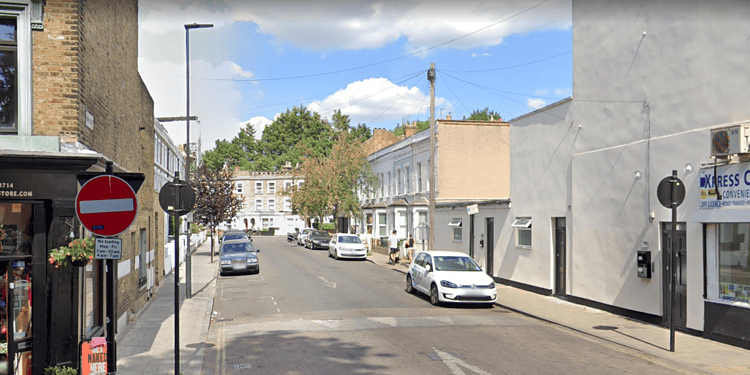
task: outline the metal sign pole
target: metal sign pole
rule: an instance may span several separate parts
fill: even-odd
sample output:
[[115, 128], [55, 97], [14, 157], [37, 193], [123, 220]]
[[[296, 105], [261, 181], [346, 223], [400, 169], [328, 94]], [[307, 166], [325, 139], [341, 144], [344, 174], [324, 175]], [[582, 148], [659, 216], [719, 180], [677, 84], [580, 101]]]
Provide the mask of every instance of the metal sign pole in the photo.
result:
[[[677, 252], [676, 247], [677, 203], [678, 198], [674, 195], [676, 191], [675, 186], [676, 180], [672, 184], [671, 194], [672, 208], [672, 222], [670, 247], [671, 245], [670, 262], [671, 281], [670, 298], [670, 351], [675, 352], [675, 316], [676, 294], [676, 285], [675, 256]], [[672, 174], [673, 178], [677, 179], [677, 171], [673, 169]]]
[[[116, 327], [116, 289], [115, 284], [116, 280], [115, 271], [115, 259], [108, 259], [105, 261], [106, 267], [106, 294], [107, 298], [106, 305], [106, 323], [107, 363], [107, 371], [111, 373], [116, 373], [117, 362], [116, 343], [115, 337]], [[113, 175], [113, 163], [107, 160], [105, 173], [109, 175]]]
[[179, 196], [179, 192], [181, 184], [179, 182], [179, 172], [175, 172], [175, 177], [174, 185], [175, 193], [175, 200], [177, 203], [173, 208], [175, 243], [174, 274], [174, 312], [175, 346], [175, 374], [180, 374], [180, 361], [179, 326], [179, 245], [180, 240], [179, 231], [179, 204], [180, 200]]

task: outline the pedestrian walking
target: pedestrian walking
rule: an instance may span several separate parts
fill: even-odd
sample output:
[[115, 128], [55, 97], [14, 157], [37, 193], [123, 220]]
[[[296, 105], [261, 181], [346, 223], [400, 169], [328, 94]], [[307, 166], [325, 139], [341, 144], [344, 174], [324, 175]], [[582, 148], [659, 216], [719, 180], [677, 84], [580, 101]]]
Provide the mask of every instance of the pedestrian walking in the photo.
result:
[[398, 238], [396, 235], [396, 230], [393, 230], [392, 234], [388, 237], [389, 255], [389, 264], [398, 264]]
[[411, 261], [413, 260], [414, 244], [414, 239], [412, 234], [409, 234], [408, 238], [405, 244], [405, 246], [407, 254], [406, 254], [410, 262]]

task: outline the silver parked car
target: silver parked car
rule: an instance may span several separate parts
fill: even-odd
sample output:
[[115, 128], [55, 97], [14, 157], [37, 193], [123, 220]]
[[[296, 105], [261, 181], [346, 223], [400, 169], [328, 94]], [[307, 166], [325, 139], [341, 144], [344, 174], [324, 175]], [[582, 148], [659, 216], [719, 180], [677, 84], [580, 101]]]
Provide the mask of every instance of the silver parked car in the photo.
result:
[[358, 235], [352, 234], [347, 234], [339, 233], [332, 236], [329, 246], [329, 256], [331, 256], [337, 260], [341, 258], [355, 258], [363, 260], [366, 260], [367, 254], [367, 250]]
[[222, 276], [230, 273], [239, 273], [250, 272], [259, 273], [260, 269], [259, 260], [257, 256], [261, 249], [255, 249], [251, 241], [247, 240], [227, 240], [222, 242], [219, 254], [220, 260], [220, 273]]
[[305, 245], [305, 239], [308, 234], [312, 231], [317, 230], [313, 228], [303, 228], [299, 233], [297, 236], [297, 245], [301, 246]]

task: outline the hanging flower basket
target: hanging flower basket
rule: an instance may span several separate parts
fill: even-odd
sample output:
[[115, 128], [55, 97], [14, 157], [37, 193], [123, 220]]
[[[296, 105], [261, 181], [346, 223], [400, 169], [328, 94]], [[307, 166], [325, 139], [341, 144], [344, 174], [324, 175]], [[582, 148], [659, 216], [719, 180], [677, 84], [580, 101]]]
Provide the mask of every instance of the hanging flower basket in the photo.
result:
[[82, 239], [76, 239], [72, 241], [66, 246], [59, 247], [50, 251], [49, 261], [55, 268], [59, 268], [71, 264], [74, 266], [81, 267], [85, 266], [89, 261], [94, 259], [95, 251], [95, 241], [93, 237]]

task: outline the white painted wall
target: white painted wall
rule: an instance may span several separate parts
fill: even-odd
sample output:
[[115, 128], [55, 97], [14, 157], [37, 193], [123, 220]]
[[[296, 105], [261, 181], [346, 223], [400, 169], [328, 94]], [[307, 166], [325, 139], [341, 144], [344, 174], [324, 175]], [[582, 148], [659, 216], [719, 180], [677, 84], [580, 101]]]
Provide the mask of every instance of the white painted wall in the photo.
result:
[[[569, 226], [569, 294], [637, 311], [661, 315], [661, 263], [659, 222], [671, 221], [671, 213], [657, 202], [655, 192], [659, 181], [676, 169], [687, 186], [687, 198], [678, 210], [678, 220], [687, 222], [688, 270], [688, 328], [703, 330], [703, 265], [702, 226], [691, 220], [699, 199], [697, 173], [700, 164], [711, 161], [709, 151], [709, 128], [750, 120], [747, 89], [750, 83], [747, 37], [750, 33], [750, 2], [728, 1], [718, 3], [636, 2], [621, 1], [573, 1], [573, 101], [565, 120], [581, 127], [573, 145], [568, 184], [571, 208]], [[656, 268], [651, 281], [636, 278], [635, 257], [644, 240], [648, 242]], [[685, 173], [686, 163], [695, 167], [692, 173]], [[651, 211], [657, 216], [653, 223], [648, 219]], [[641, 171], [641, 180], [634, 179], [635, 171]]]

